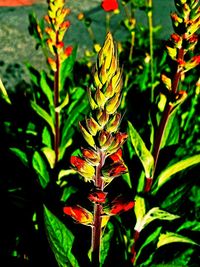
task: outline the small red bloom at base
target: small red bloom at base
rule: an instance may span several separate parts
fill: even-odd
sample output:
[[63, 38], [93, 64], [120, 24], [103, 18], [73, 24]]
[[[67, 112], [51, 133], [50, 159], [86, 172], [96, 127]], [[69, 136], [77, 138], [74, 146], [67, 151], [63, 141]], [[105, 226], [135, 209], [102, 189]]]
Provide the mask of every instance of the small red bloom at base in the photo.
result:
[[65, 55], [70, 56], [73, 50], [73, 47], [71, 46], [67, 46], [69, 47], [66, 47], [65, 51]]
[[107, 12], [117, 10], [118, 8], [118, 4], [117, 0], [103, 0], [101, 4], [101, 6], [104, 10], [105, 11]]

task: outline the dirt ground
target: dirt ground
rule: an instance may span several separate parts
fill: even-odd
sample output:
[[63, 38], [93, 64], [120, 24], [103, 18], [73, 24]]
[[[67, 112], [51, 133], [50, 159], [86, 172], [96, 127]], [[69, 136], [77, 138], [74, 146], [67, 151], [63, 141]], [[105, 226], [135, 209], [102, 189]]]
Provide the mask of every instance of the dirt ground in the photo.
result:
[[[8, 88], [15, 86], [16, 82], [26, 76], [25, 64], [30, 63], [37, 68], [41, 68], [44, 64], [44, 59], [42, 56], [41, 51], [35, 49], [35, 41], [29, 34], [28, 28], [29, 24], [28, 15], [33, 12], [36, 13], [39, 19], [45, 15], [47, 10], [47, 4], [46, 0], [0, 0], [0, 76]], [[66, 4], [72, 11], [68, 18], [71, 22], [71, 26], [66, 36], [66, 43], [70, 45], [78, 44], [78, 55], [80, 58], [87, 47], [91, 47], [92, 43], [85, 28], [81, 22], [77, 20], [77, 14], [80, 12], [84, 12], [92, 18], [92, 26], [95, 32], [97, 38], [97, 42], [102, 43], [105, 35], [105, 26], [104, 21], [105, 13], [100, 6], [101, 0], [67, 0]], [[172, 30], [170, 17], [169, 13], [175, 9], [173, 0], [168, 0], [162, 1], [158, 0], [154, 0], [154, 25], [160, 25], [163, 27], [159, 38], [166, 38]], [[147, 23], [143, 12], [138, 12], [136, 15], [138, 23], [143, 24]], [[125, 38], [122, 30], [118, 30], [116, 35], [119, 40]], [[7, 2], [8, 3], [16, 4], [18, 6], [1, 6]], [[29, 4], [34, 1], [34, 4], [25, 6], [20, 5], [24, 3]]]

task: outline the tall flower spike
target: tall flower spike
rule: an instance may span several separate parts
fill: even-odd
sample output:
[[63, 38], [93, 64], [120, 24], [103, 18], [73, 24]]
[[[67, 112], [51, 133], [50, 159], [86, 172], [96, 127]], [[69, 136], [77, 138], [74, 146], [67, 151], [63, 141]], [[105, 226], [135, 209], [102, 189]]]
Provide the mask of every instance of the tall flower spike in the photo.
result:
[[[107, 194], [104, 190], [106, 185], [116, 178], [128, 171], [122, 159], [122, 151], [121, 147], [128, 137], [126, 133], [119, 132], [120, 123], [121, 121], [121, 114], [117, 110], [121, 101], [122, 77], [121, 70], [119, 67], [117, 49], [111, 33], [108, 32], [104, 44], [99, 52], [97, 62], [94, 69], [93, 78], [93, 83], [88, 90], [88, 97], [90, 106], [92, 110], [91, 114], [87, 117], [86, 117], [84, 122], [79, 123], [79, 126], [84, 139], [89, 146], [89, 148], [81, 148], [82, 153], [81, 157], [71, 156], [71, 166], [83, 177], [86, 182], [89, 181], [94, 183], [94, 187], [92, 193], [87, 197], [94, 204], [92, 235], [92, 260], [93, 266], [99, 266], [99, 259], [101, 235], [101, 228], [103, 227], [102, 216], [104, 213], [103, 206], [105, 206]], [[120, 211], [127, 211], [124, 204], [117, 208]], [[73, 217], [72, 211], [68, 209], [65, 213]], [[109, 161], [114, 161], [113, 163], [109, 163]]]

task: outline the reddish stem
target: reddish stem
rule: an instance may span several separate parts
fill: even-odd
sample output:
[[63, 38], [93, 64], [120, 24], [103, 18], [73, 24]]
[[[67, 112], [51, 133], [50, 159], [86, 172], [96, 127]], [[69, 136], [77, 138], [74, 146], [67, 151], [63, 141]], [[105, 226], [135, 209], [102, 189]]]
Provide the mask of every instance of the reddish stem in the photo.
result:
[[[169, 118], [171, 111], [172, 111], [173, 105], [168, 101], [166, 104], [158, 129], [155, 140], [154, 145], [153, 153], [154, 161], [154, 174], [156, 168], [159, 155], [160, 151], [160, 148], [162, 140], [163, 135]], [[178, 63], [176, 72], [173, 79], [172, 84], [172, 93], [175, 94], [177, 93], [179, 83], [181, 76], [181, 69], [179, 63]], [[180, 48], [178, 52], [177, 61], [182, 60], [183, 60], [184, 56], [184, 49]]]
[[[100, 266], [100, 250], [101, 236], [102, 212], [102, 205], [100, 204], [94, 204], [94, 221], [92, 231], [92, 265], [93, 267], [97, 267]], [[96, 169], [95, 186], [97, 188], [103, 191], [103, 181], [101, 177], [101, 171], [102, 167], [104, 164], [105, 158], [104, 154], [100, 151], [99, 150], [100, 156], [100, 162]]]
[[[59, 79], [60, 65], [60, 61], [58, 53], [56, 55], [56, 71], [54, 75], [54, 106], [55, 108], [58, 106], [59, 102]], [[55, 111], [55, 131], [54, 142], [55, 160], [55, 165], [58, 161], [59, 153], [60, 133], [59, 116], [59, 112]], [[57, 35], [57, 40], [58, 38], [58, 33]]]

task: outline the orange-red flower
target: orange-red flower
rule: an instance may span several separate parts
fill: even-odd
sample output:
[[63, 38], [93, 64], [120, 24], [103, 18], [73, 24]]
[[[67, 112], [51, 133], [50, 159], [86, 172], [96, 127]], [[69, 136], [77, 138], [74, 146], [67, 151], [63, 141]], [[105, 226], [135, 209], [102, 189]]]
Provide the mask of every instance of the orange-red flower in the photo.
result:
[[127, 172], [127, 168], [123, 162], [121, 161], [117, 162], [115, 162], [102, 169], [102, 174], [105, 179], [108, 178], [112, 178], [117, 177]]
[[92, 213], [82, 207], [78, 205], [72, 207], [70, 206], [66, 206], [63, 208], [63, 212], [67, 215], [71, 216], [76, 222], [87, 225], [91, 225], [93, 221], [93, 217]]
[[85, 181], [91, 181], [93, 179], [95, 172], [95, 168], [88, 163], [83, 159], [79, 157], [75, 156], [71, 156], [70, 161], [74, 169], [81, 175], [87, 180]]
[[96, 203], [105, 203], [106, 199], [106, 197], [107, 193], [100, 190], [98, 190], [94, 192], [89, 194], [88, 198], [91, 202]]
[[73, 47], [72, 46], [68, 46], [67, 48], [66, 46], [65, 52], [64, 52], [66, 56], [70, 56], [73, 50]]
[[122, 213], [120, 212], [125, 212], [133, 208], [135, 204], [135, 201], [133, 200], [128, 200], [121, 196], [116, 197], [114, 200], [113, 200], [109, 206], [109, 209], [108, 207], [104, 209], [104, 212], [107, 214], [112, 215], [116, 215]]
[[117, 10], [118, 8], [118, 4], [117, 0], [103, 0], [101, 4], [101, 6], [104, 10], [105, 11], [107, 12]]

